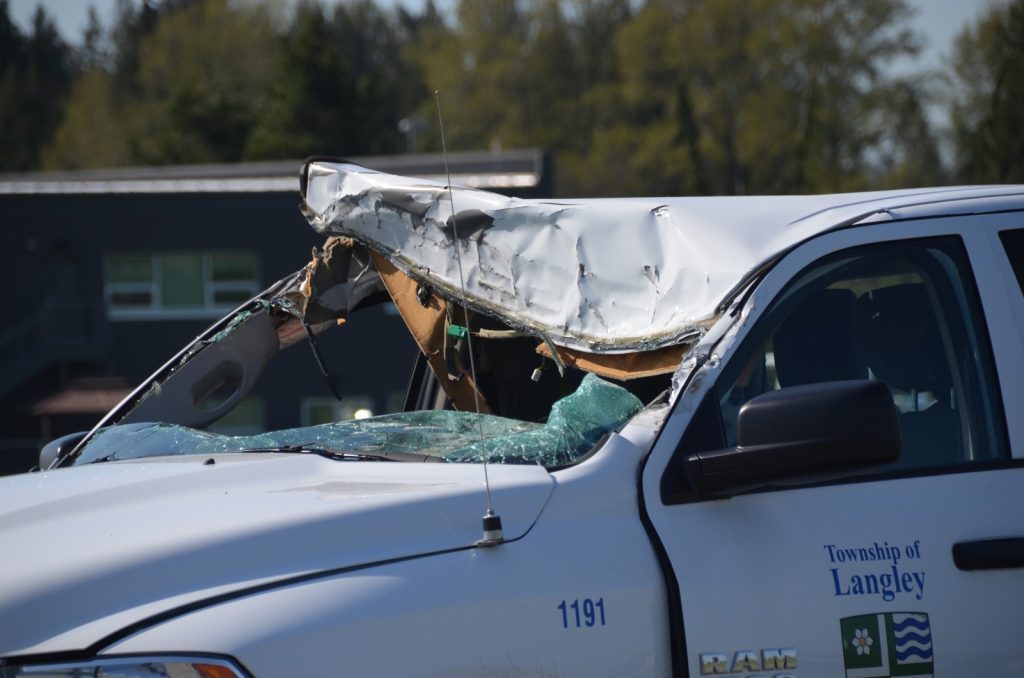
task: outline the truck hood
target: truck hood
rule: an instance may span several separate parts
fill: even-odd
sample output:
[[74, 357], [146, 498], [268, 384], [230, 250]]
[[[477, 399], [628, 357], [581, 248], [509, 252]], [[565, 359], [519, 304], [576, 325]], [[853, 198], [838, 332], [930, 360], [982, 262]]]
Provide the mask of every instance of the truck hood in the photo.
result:
[[[435, 464], [328, 460], [314, 455], [228, 454], [106, 463], [0, 479], [0, 541], [4, 545], [0, 568], [0, 656], [96, 649], [103, 639], [140, 620], [217, 595], [292, 577], [472, 546], [481, 536], [481, 518], [486, 508], [483, 466], [473, 464]], [[553, 489], [553, 478], [540, 466], [490, 466], [489, 471], [494, 506], [503, 519], [506, 541], [522, 537], [537, 519]]]

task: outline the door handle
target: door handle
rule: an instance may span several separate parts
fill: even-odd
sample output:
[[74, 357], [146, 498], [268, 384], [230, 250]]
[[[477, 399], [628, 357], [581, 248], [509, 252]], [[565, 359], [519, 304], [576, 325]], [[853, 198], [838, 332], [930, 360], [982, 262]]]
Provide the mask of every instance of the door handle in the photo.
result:
[[953, 561], [959, 570], [1003, 569], [1024, 567], [1024, 537], [1014, 537], [961, 542], [955, 543], [952, 548]]

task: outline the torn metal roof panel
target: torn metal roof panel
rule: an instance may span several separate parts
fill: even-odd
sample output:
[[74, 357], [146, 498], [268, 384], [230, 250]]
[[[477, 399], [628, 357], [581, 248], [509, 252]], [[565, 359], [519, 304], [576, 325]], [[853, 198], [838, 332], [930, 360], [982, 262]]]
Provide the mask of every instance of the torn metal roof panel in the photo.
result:
[[[523, 200], [457, 186], [450, 194], [445, 184], [380, 173], [350, 164], [311, 162], [307, 169], [305, 196], [307, 218], [319, 233], [348, 235], [386, 256], [399, 267], [443, 293], [570, 348], [609, 353], [653, 349], [687, 340], [700, 332], [733, 290], [751, 273], [782, 252], [819, 233], [858, 221], [884, 218], [903, 207], [1021, 192], [1021, 187], [963, 187], [831, 195], [543, 200]], [[454, 247], [459, 247], [465, 280], [462, 288]]]

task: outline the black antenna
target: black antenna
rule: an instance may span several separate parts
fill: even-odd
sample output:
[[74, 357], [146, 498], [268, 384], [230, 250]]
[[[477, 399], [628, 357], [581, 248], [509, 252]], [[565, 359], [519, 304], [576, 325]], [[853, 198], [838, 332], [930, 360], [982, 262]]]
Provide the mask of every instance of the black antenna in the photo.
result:
[[[451, 216], [457, 264], [463, 300], [464, 319], [470, 364], [470, 371], [473, 381], [473, 392], [481, 443], [485, 442], [481, 417], [477, 375], [475, 369], [474, 353], [467, 306], [465, 302], [466, 292], [465, 280], [461, 260], [461, 253], [457, 227], [457, 214], [454, 204], [453, 188], [450, 174], [439, 94], [439, 90], [434, 91], [437, 108], [443, 155], [446, 173], [452, 216]], [[483, 462], [487, 503], [487, 508], [482, 520], [483, 536], [476, 544], [480, 546], [492, 546], [503, 542], [503, 532], [500, 518], [493, 510], [486, 457]]]

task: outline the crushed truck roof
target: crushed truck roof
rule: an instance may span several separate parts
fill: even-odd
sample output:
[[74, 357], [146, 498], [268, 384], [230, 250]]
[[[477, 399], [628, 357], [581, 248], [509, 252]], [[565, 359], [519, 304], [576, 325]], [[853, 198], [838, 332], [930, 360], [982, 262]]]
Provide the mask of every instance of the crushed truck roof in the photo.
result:
[[[723, 304], [768, 262], [808, 238], [835, 228], [899, 216], [899, 211], [936, 203], [1020, 194], [1021, 186], [932, 188], [828, 195], [526, 200], [436, 182], [381, 173], [347, 163], [309, 161], [303, 179], [304, 211], [313, 228], [324, 235], [347, 235], [384, 256], [405, 273], [442, 294], [541, 337], [558, 346], [594, 353], [622, 353], [649, 350], [693, 340], [719, 312]], [[460, 281], [458, 246], [465, 285]]]

